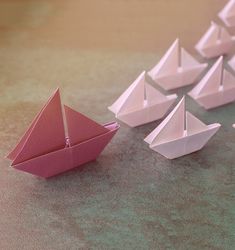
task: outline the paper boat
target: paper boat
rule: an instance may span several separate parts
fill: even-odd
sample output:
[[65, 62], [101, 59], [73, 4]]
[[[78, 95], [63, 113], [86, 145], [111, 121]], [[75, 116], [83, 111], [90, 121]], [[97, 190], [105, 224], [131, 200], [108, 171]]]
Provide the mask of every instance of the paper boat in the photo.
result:
[[223, 69], [223, 57], [220, 57], [204, 77], [188, 94], [191, 97], [206, 109], [209, 109], [224, 105], [229, 103], [235, 101], [235, 77], [229, 72], [225, 69]]
[[235, 0], [230, 0], [225, 6], [222, 10], [218, 15], [221, 19], [226, 25], [226, 26], [231, 27], [235, 26]]
[[165, 157], [169, 159], [174, 159], [184, 155], [192, 153], [199, 150], [203, 148], [210, 138], [217, 132], [221, 125], [217, 123], [209, 125], [206, 125], [190, 113], [186, 111], [186, 117], [185, 114], [185, 98], [183, 97], [182, 99], [173, 110], [162, 122], [156, 129], [145, 138], [145, 142], [149, 144], [151, 149], [159, 153]]
[[235, 128], [235, 124], [233, 124], [233, 128]]
[[208, 67], [206, 63], [202, 64], [195, 60], [184, 48], [180, 48], [179, 39], [176, 40], [169, 49], [159, 62], [153, 69], [148, 72], [148, 75], [159, 85], [165, 90], [169, 90], [189, 85], [195, 82], [195, 81], [206, 67]]
[[220, 56], [229, 53], [234, 45], [235, 37], [232, 37], [224, 27], [220, 26], [213, 22], [212, 22], [210, 27], [200, 40], [195, 47], [198, 52], [204, 57], [207, 58], [211, 58]]
[[[51, 97], [33, 121], [29, 128], [23, 136], [17, 145], [7, 157], [13, 161], [12, 166], [17, 169], [42, 177], [47, 178], [75, 168], [81, 165], [96, 159], [110, 141], [117, 131], [120, 126], [116, 123], [110, 123], [102, 126], [83, 115], [66, 106], [64, 106], [66, 120], [63, 119], [61, 103], [59, 89], [51, 96]], [[68, 136], [65, 135], [65, 125], [66, 123]]]
[[145, 70], [114, 103], [114, 104], [109, 107], [109, 110], [113, 112], [117, 116], [115, 117], [131, 127], [135, 127], [141, 125], [160, 119], [164, 116], [177, 97], [175, 94], [166, 96], [146, 82], [145, 77]]

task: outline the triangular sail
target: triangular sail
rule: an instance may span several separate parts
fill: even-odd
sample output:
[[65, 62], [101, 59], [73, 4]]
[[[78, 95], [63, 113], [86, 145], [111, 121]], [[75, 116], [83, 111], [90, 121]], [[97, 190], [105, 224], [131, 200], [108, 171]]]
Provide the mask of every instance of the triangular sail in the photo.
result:
[[59, 90], [57, 90], [49, 100], [34, 121], [20, 143], [20, 148], [16, 151], [18, 151], [13, 162], [13, 165], [38, 156], [65, 147], [65, 135], [63, 119]]
[[235, 79], [234, 75], [229, 72], [228, 71], [224, 69], [223, 74], [223, 81], [222, 83], [224, 90], [228, 89], [235, 88]]
[[198, 66], [201, 64], [192, 56], [183, 48], [181, 48], [181, 67], [183, 68], [187, 68], [197, 66]]
[[207, 125], [206, 125], [201, 121], [189, 112], [186, 112], [186, 127], [187, 135], [190, 135], [198, 133], [202, 131], [205, 131], [207, 129]]
[[149, 84], [147, 83], [145, 84], [146, 98], [148, 105], [164, 102], [164, 101], [168, 100], [167, 97], [155, 88]]
[[141, 73], [141, 74], [129, 87], [114, 103], [114, 104], [109, 107], [110, 110], [116, 114], [118, 114], [122, 112], [128, 111], [135, 108], [139, 108], [143, 107], [144, 101], [144, 96], [145, 76], [145, 71]]
[[172, 140], [180, 138], [184, 136], [184, 132], [185, 114], [185, 100], [184, 96], [181, 100], [173, 110], [154, 131], [145, 138], [146, 142], [152, 145], [166, 142]]
[[65, 110], [65, 114], [67, 123], [68, 134], [70, 145], [72, 146], [74, 145], [90, 139], [92, 138], [108, 132], [109, 130], [103, 126], [95, 122], [89, 118], [67, 106], [64, 106]]
[[204, 77], [189, 93], [195, 97], [202, 95], [212, 93], [218, 91], [221, 84], [223, 68], [223, 58], [222, 55], [207, 73]]
[[26, 131], [23, 136], [22, 136], [20, 140], [15, 147], [6, 157], [11, 160], [14, 160], [18, 153], [19, 153], [28, 137], [31, 132], [41, 113], [41, 110], [36, 117], [34, 119], [30, 126]]
[[153, 69], [149, 71], [149, 75], [154, 78], [154, 77], [158, 75], [171, 74], [171, 73], [174, 74], [177, 72], [179, 65], [179, 39], [177, 39], [168, 50], [165, 55], [164, 55], [160, 61]]
[[226, 5], [222, 11], [221, 12], [222, 14], [223, 12], [226, 17], [230, 17], [235, 15], [235, 0], [230, 0]]
[[216, 24], [212, 22], [210, 27], [203, 37], [201, 39], [198, 44], [199, 47], [203, 47], [204, 48], [209, 47], [215, 45], [219, 37], [220, 33], [220, 26], [219, 26]]

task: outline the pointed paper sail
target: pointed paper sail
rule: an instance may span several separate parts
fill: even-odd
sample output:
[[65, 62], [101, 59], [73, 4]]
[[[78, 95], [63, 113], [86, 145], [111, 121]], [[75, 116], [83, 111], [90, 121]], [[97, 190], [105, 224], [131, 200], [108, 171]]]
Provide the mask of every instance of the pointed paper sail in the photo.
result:
[[183, 48], [181, 48], [181, 66], [182, 68], [186, 68], [200, 65], [200, 63], [193, 57]]
[[72, 146], [79, 143], [83, 142], [92, 138], [108, 132], [109, 130], [103, 126], [95, 122], [89, 118], [67, 106], [64, 106], [65, 110], [65, 114], [67, 123], [68, 134], [71, 147]]
[[27, 160], [49, 152], [65, 147], [65, 135], [63, 119], [61, 105], [59, 90], [57, 90], [49, 100], [42, 110], [40, 112], [18, 145], [17, 152], [14, 156], [15, 158], [12, 165], [14, 165]]
[[145, 84], [146, 98], [147, 102], [149, 105], [159, 103], [164, 102], [168, 100], [167, 97], [155, 88], [149, 84], [147, 83]]
[[219, 26], [213, 22], [212, 22], [210, 27], [203, 37], [201, 39], [198, 44], [199, 47], [205, 48], [215, 45], [219, 37], [220, 33], [220, 26]]
[[223, 57], [221, 56], [207, 73], [204, 77], [190, 92], [191, 95], [195, 97], [197, 97], [200, 95], [208, 94], [211, 93], [216, 92], [218, 91], [221, 84], [223, 69]]
[[235, 0], [230, 0], [225, 6], [223, 10], [221, 11], [222, 15], [224, 15], [226, 17], [230, 17], [235, 15]]
[[224, 69], [223, 76], [223, 86], [224, 90], [228, 89], [235, 88], [235, 79], [234, 75], [229, 72], [228, 71]]
[[115, 103], [108, 108], [117, 115], [117, 114], [121, 113], [137, 108], [142, 108], [144, 103], [144, 96], [145, 76], [145, 71], [141, 73], [141, 74], [129, 87], [117, 100]]
[[184, 136], [184, 132], [185, 114], [185, 100], [184, 96], [181, 100], [173, 110], [154, 131], [145, 138], [146, 142], [152, 145], [163, 143], [172, 140], [180, 138]]
[[172, 45], [160, 61], [153, 69], [148, 72], [150, 76], [154, 79], [154, 78], [159, 75], [172, 74], [170, 73], [174, 74], [177, 72], [179, 65], [179, 39], [177, 39]]
[[186, 112], [186, 127], [187, 135], [190, 135], [198, 133], [206, 130], [207, 129], [207, 125], [206, 125], [201, 121], [189, 112]]

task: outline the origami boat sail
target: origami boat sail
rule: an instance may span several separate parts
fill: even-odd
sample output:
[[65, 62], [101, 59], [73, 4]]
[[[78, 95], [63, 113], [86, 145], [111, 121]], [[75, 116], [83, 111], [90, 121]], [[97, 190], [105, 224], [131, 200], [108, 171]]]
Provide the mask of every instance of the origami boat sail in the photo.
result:
[[[89, 118], [78, 112], [65, 105], [64, 105], [67, 124], [68, 134], [70, 145], [72, 146], [90, 139], [99, 135], [107, 133], [109, 130], [103, 126], [97, 123]], [[79, 130], [78, 127], [78, 123], [79, 125]]]
[[[87, 117], [77, 112], [66, 106], [65, 111], [66, 121], [64, 121], [62, 111], [59, 88], [52, 96], [36, 117], [20, 141], [10, 154], [7, 157], [13, 161], [12, 166], [17, 169], [36, 175], [46, 178], [56, 175], [81, 165], [85, 163], [96, 159], [118, 130], [119, 126], [117, 123], [111, 123], [103, 126], [98, 124]], [[64, 124], [67, 123], [68, 137], [65, 134]]]
[[157, 65], [153, 69], [148, 72], [149, 76], [158, 84], [163, 88], [167, 90], [173, 89], [192, 84], [198, 77], [207, 66], [207, 64], [201, 64], [188, 53], [184, 48], [180, 48], [179, 39], [176, 40], [169, 49]]
[[232, 48], [234, 44], [235, 38], [230, 35], [224, 27], [220, 26], [213, 22], [212, 22], [210, 27], [200, 40], [195, 47], [198, 52], [204, 57], [207, 58], [211, 58], [219, 56], [226, 54], [228, 54]]
[[145, 77], [145, 72], [142, 73], [128, 88], [109, 108], [116, 116], [116, 118], [120, 120], [130, 126], [134, 127], [154, 121], [162, 118], [173, 103], [177, 97], [177, 95], [170, 95], [166, 96], [146, 82]]
[[230, 0], [221, 11], [218, 15], [221, 19], [226, 25], [226, 26], [231, 27], [235, 26], [235, 0]]
[[210, 109], [235, 101], [235, 77], [229, 72], [225, 69], [223, 69], [223, 57], [220, 57], [217, 61], [211, 68], [201, 81], [187, 94], [190, 96], [202, 106], [206, 109]]
[[13, 150], [14, 154], [9, 154], [14, 157], [13, 165], [38, 156], [64, 147], [65, 145], [65, 135], [61, 104], [60, 97], [58, 89], [44, 107], [40, 113], [36, 118], [30, 128], [22, 139], [18, 145], [17, 150]]
[[159, 153], [167, 158], [172, 159], [197, 151], [204, 147], [210, 138], [217, 132], [221, 125], [216, 123], [210, 125], [206, 125], [190, 113], [187, 111], [185, 116], [185, 100], [184, 96], [174, 109], [162, 122], [156, 129], [145, 138], [145, 142], [149, 144], [151, 149]]

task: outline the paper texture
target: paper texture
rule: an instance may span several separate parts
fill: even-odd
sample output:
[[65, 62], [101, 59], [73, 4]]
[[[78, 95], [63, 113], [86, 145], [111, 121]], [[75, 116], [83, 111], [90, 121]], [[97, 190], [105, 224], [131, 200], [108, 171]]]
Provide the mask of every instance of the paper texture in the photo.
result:
[[179, 39], [177, 39], [168, 50], [156, 66], [147, 73], [153, 80], [165, 90], [169, 90], [189, 85], [195, 82], [199, 76], [207, 66], [207, 63], [201, 64], [187, 52], [184, 48], [180, 48]]
[[159, 153], [165, 157], [170, 159], [174, 159], [179, 157], [199, 150], [203, 148], [210, 138], [217, 132], [221, 125], [217, 123], [209, 125], [206, 125], [197, 118], [188, 112], [185, 113], [185, 98], [183, 97], [182, 99], [169, 115], [164, 119], [156, 129], [145, 138], [145, 142], [148, 143], [150, 148], [155, 151]]
[[188, 94], [191, 97], [198, 103], [206, 109], [210, 109], [218, 107], [229, 103], [235, 101], [235, 77], [229, 72], [223, 68], [223, 57], [221, 56], [202, 79]]
[[166, 96], [145, 81], [145, 71], [140, 74], [140, 75], [108, 109], [115, 114], [116, 118], [131, 127], [135, 127], [141, 125], [160, 119], [164, 116], [177, 97], [175, 94]]
[[[119, 128], [118, 124], [114, 122], [103, 126], [98, 124], [80, 113], [73, 110], [65, 105], [65, 112], [66, 120], [63, 119], [59, 89], [57, 89], [36, 117], [25, 134], [13, 150], [11, 151], [7, 157], [13, 161], [12, 166], [17, 169], [45, 178], [51, 177], [96, 159], [115, 134]], [[65, 134], [64, 123], [67, 123], [68, 134], [67, 138]]]
[[222, 21], [226, 24], [226, 26], [230, 27], [234, 27], [235, 25], [235, 0], [230, 0], [225, 6], [219, 13], [218, 15]]
[[195, 48], [203, 57], [208, 58], [212, 58], [228, 54], [231, 50], [234, 44], [235, 38], [231, 36], [225, 28], [213, 22], [212, 22], [210, 27], [209, 28], [196, 45]]

